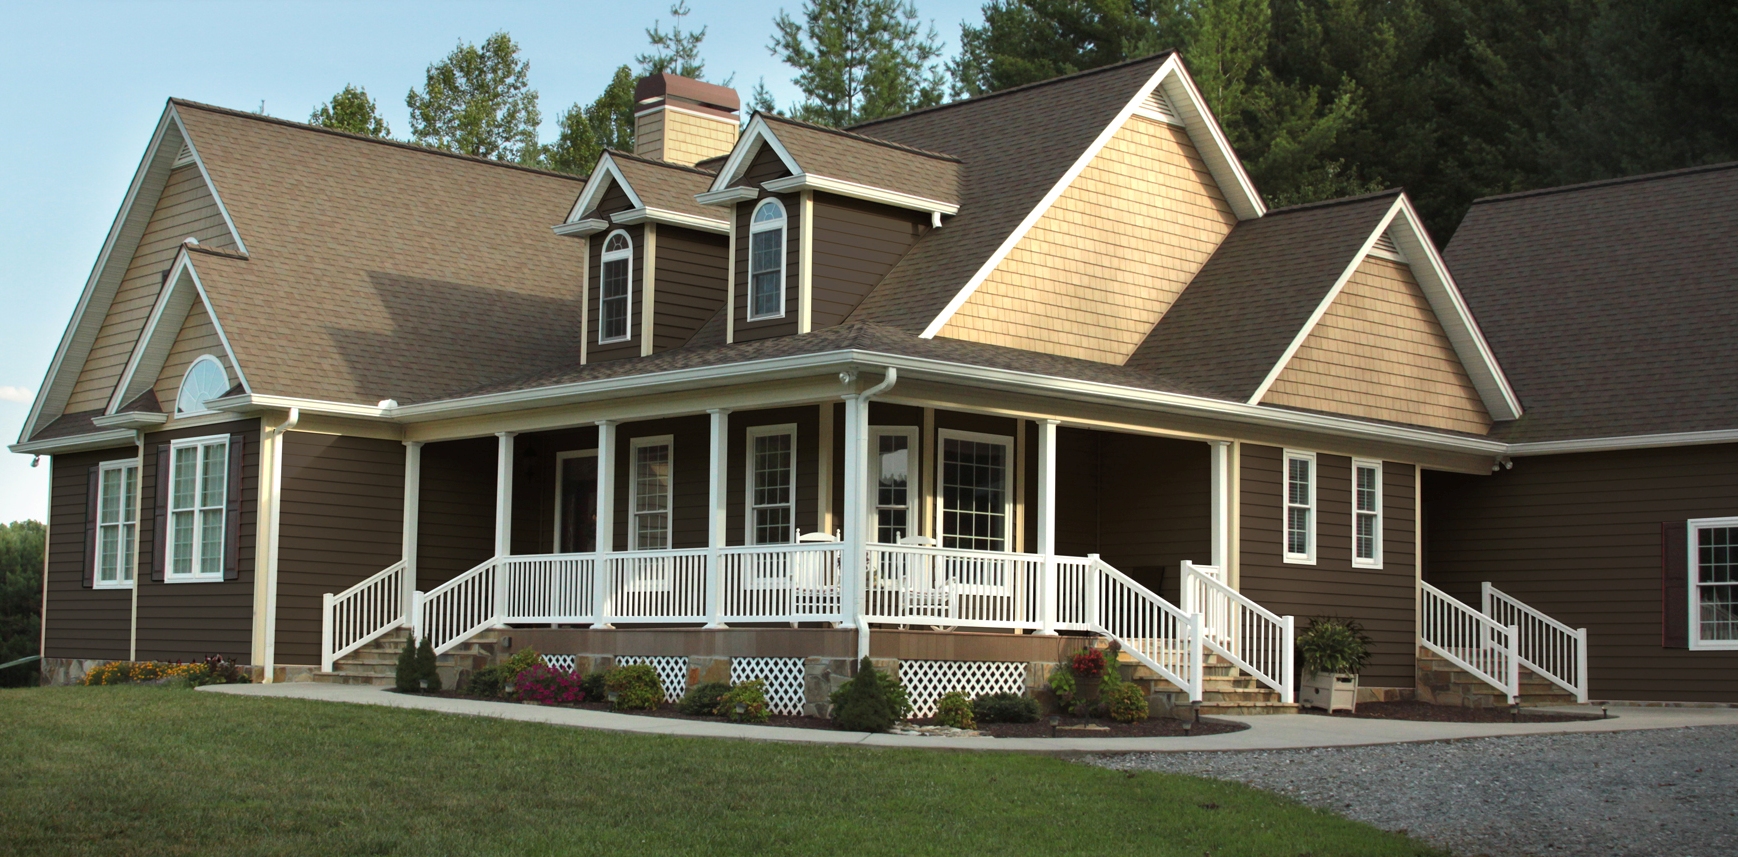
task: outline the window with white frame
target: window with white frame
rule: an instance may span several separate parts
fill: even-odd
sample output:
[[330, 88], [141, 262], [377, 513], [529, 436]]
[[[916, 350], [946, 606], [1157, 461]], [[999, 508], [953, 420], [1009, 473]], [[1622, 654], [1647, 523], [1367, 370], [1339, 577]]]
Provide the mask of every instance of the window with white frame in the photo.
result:
[[631, 511], [630, 548], [638, 551], [670, 548], [671, 536], [672, 480], [672, 438], [668, 436], [633, 439], [631, 449], [630, 506]]
[[940, 525], [938, 529], [943, 547], [973, 550], [1007, 551], [1011, 512], [1010, 469], [1012, 442], [1010, 437], [943, 430], [939, 434]]
[[1382, 466], [1380, 461], [1353, 459], [1353, 565], [1362, 567], [1379, 568], [1382, 564]]
[[752, 321], [784, 316], [786, 240], [786, 216], [784, 206], [776, 199], [767, 199], [758, 206], [751, 217], [750, 233], [749, 300], [748, 319]]
[[97, 504], [96, 555], [97, 565], [93, 583], [97, 588], [116, 587], [130, 587], [134, 579], [134, 548], [137, 530], [137, 483], [139, 470], [137, 461], [129, 459], [102, 463], [99, 472], [99, 487]]
[[166, 581], [223, 580], [224, 572], [229, 439], [226, 435], [177, 441], [172, 446], [169, 521]]
[[794, 473], [796, 429], [794, 425], [750, 427], [747, 432], [748, 450], [747, 506], [748, 510], [748, 543], [757, 545], [789, 543], [794, 541]]
[[209, 400], [220, 397], [228, 391], [230, 385], [227, 374], [219, 360], [214, 355], [206, 354], [195, 359], [184, 372], [177, 396], [175, 410], [176, 417], [212, 413], [206, 404]]
[[1689, 520], [1689, 644], [1692, 649], [1738, 649], [1738, 517]]
[[917, 429], [913, 427], [872, 427], [870, 431], [870, 446], [871, 536], [876, 543], [897, 544], [900, 539], [915, 535], [917, 489], [914, 483], [917, 473]]
[[632, 244], [626, 231], [618, 230], [608, 235], [603, 248], [599, 273], [600, 293], [598, 339], [600, 344], [630, 339]]
[[1311, 563], [1315, 561], [1316, 522], [1314, 517], [1316, 494], [1315, 453], [1287, 451], [1284, 455], [1286, 485], [1285, 506], [1284, 558], [1286, 562]]

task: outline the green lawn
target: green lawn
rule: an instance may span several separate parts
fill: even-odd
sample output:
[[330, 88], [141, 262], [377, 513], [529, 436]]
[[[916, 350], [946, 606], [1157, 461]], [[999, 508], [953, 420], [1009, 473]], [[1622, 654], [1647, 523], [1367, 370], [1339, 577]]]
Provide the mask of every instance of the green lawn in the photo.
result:
[[144, 687], [0, 690], [0, 850], [8, 854], [421, 855], [490, 854], [701, 854], [1190, 855], [1413, 855], [1438, 853], [1415, 842], [1238, 785], [1171, 775], [1118, 773], [1045, 757], [829, 747], [622, 735], [434, 713]]

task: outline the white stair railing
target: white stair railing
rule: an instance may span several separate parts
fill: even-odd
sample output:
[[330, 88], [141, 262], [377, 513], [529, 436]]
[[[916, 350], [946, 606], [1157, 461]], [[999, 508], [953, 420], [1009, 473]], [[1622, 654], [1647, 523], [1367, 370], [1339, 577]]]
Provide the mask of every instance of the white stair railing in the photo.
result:
[[1505, 693], [1510, 704], [1518, 701], [1520, 659], [1515, 656], [1514, 642], [1519, 635], [1515, 625], [1504, 625], [1430, 585], [1420, 581], [1420, 623], [1422, 644], [1451, 663]]
[[408, 612], [404, 603], [404, 580], [405, 564], [402, 560], [339, 593], [324, 593], [323, 598], [322, 625], [322, 672], [332, 672], [335, 661], [405, 623]]
[[1114, 639], [1140, 662], [1188, 693], [1192, 702], [1201, 702], [1204, 653], [1203, 624], [1200, 614], [1186, 613], [1094, 556], [1094, 573], [1087, 577], [1086, 623], [1091, 631]]
[[500, 623], [496, 600], [496, 576], [499, 572], [502, 557], [492, 557], [426, 593], [415, 593], [413, 634], [419, 639], [428, 639], [437, 655], [444, 653], [478, 632]]
[[592, 623], [595, 617], [592, 603], [595, 591], [593, 576], [598, 562], [594, 553], [505, 556], [499, 564], [505, 598], [500, 621], [504, 623]]
[[1587, 629], [1575, 629], [1498, 590], [1487, 581], [1481, 585], [1484, 614], [1500, 625], [1517, 628], [1515, 642], [1517, 657], [1523, 666], [1575, 695], [1580, 704], [1588, 701], [1587, 666]]
[[840, 564], [843, 546], [838, 543], [804, 543], [806, 544], [726, 547], [720, 550], [722, 599], [721, 618], [726, 622], [841, 621]]
[[1294, 672], [1293, 666], [1295, 629], [1294, 617], [1275, 614], [1225, 584], [1219, 569], [1183, 561], [1181, 565], [1180, 586], [1181, 611], [1202, 616], [1204, 644], [1237, 667], [1280, 693], [1284, 703], [1295, 703]]

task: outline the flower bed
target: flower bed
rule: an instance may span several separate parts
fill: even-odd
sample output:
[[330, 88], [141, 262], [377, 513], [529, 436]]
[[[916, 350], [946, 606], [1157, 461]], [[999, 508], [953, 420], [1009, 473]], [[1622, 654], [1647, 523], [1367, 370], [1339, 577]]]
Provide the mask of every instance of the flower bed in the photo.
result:
[[117, 661], [103, 663], [87, 671], [81, 683], [90, 686], [138, 683], [185, 684], [192, 687], [214, 684], [249, 683], [249, 679], [234, 662], [220, 655], [213, 655], [201, 661], [191, 662], [145, 661], [141, 662]]

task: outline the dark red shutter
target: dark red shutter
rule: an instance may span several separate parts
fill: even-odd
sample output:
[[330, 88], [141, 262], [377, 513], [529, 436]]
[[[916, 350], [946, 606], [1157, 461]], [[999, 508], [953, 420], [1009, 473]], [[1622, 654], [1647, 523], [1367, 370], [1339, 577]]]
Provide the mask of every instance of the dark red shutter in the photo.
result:
[[1687, 521], [1661, 523], [1661, 548], [1662, 648], [1688, 649], [1689, 598]]
[[225, 553], [224, 580], [234, 580], [239, 578], [240, 553], [242, 476], [244, 468], [246, 434], [231, 434], [227, 460], [228, 464], [225, 521]]
[[163, 582], [165, 577], [168, 536], [169, 495], [171, 479], [171, 448], [169, 444], [160, 444], [157, 448], [155, 472], [155, 494], [152, 511], [153, 529], [151, 580], [155, 582]]
[[85, 524], [85, 564], [83, 582], [84, 588], [94, 588], [97, 568], [98, 510], [100, 487], [100, 465], [92, 465], [89, 471], [87, 502], [87, 516]]

